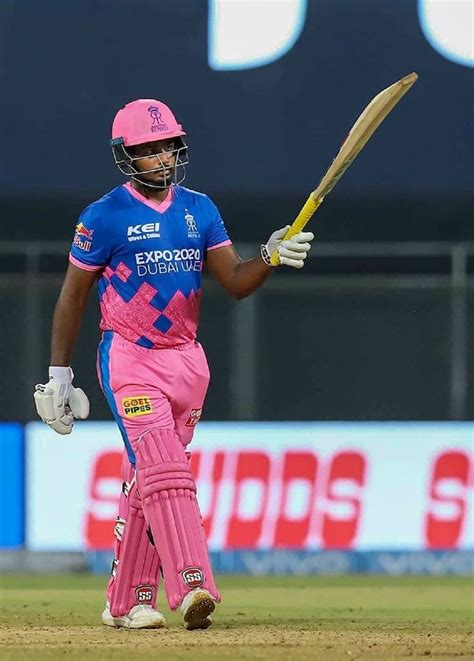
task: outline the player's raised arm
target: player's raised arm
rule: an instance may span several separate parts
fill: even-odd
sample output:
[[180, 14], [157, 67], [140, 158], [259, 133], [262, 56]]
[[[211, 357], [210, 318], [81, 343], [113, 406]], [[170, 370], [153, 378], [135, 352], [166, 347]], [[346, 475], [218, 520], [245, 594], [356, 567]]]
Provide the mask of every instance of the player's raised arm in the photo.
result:
[[277, 253], [279, 257], [279, 264], [299, 269], [303, 267], [314, 236], [312, 232], [301, 232], [287, 240], [282, 240], [290, 226], [286, 226], [272, 233], [267, 243], [261, 246], [261, 255], [246, 261], [242, 260], [233, 246], [229, 245], [207, 250], [207, 266], [212, 274], [228, 293], [236, 299], [240, 299], [249, 295], [262, 285], [272, 269], [271, 255]]
[[37, 411], [42, 420], [48, 424], [55, 432], [62, 434], [68, 434], [72, 431], [74, 419], [84, 419], [88, 417], [89, 411], [89, 401], [82, 389], [73, 387], [72, 383], [74, 375], [70, 365], [73, 350], [89, 293], [96, 276], [96, 272], [83, 270], [70, 263], [65, 278], [54, 312], [52, 328], [51, 351], [51, 357], [49, 371], [49, 381], [45, 384], [38, 384], [34, 394]]

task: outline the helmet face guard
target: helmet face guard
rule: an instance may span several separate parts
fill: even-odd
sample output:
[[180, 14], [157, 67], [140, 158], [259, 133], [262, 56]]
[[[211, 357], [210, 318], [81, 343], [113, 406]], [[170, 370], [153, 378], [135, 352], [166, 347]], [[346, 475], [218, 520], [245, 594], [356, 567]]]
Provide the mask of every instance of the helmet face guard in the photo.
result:
[[[173, 184], [179, 184], [186, 178], [186, 166], [189, 162], [188, 157], [188, 148], [183, 138], [181, 136], [173, 138], [174, 148], [170, 150], [163, 151], [143, 156], [133, 156], [132, 152], [125, 146], [123, 137], [111, 139], [111, 146], [115, 163], [121, 172], [141, 184], [152, 188], [161, 189], [167, 188]], [[159, 162], [158, 166], [151, 169], [143, 170], [136, 167], [143, 159], [157, 158]], [[163, 174], [163, 183], [150, 182], [146, 179], [146, 175], [159, 172]], [[163, 153], [174, 156], [174, 164], [171, 166], [163, 162], [161, 156]], [[166, 171], [171, 168], [171, 172], [167, 176]]]

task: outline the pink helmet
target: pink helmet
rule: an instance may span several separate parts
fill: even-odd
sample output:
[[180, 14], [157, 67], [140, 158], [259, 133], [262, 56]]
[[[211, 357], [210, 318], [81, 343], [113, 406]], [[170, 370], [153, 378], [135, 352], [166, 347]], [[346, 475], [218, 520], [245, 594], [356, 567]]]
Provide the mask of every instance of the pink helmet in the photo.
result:
[[[181, 183], [186, 175], [186, 167], [188, 163], [187, 146], [183, 138], [186, 134], [176, 120], [170, 108], [162, 102], [154, 99], [138, 99], [127, 104], [117, 112], [112, 125], [112, 138], [110, 142], [115, 162], [121, 172], [144, 185], [154, 188], [166, 188], [172, 183]], [[167, 178], [161, 184], [153, 183], [148, 180], [145, 175], [165, 169], [162, 163], [157, 167], [146, 171], [135, 168], [136, 161], [140, 161], [140, 157], [134, 157], [127, 148], [145, 143], [166, 140], [174, 138], [174, 152], [176, 160], [172, 176]]]
[[112, 141], [122, 138], [124, 146], [132, 146], [148, 142], [182, 136], [186, 135], [182, 126], [177, 121], [169, 107], [162, 102], [154, 99], [138, 99], [127, 104], [117, 112], [112, 125]]

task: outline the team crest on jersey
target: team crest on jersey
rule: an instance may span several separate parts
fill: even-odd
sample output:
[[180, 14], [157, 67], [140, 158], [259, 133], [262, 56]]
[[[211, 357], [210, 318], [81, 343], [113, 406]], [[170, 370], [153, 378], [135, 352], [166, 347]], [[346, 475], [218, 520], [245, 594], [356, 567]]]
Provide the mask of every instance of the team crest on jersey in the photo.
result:
[[200, 236], [194, 216], [185, 208], [186, 213], [184, 217], [187, 224], [188, 234], [188, 238], [200, 238]]

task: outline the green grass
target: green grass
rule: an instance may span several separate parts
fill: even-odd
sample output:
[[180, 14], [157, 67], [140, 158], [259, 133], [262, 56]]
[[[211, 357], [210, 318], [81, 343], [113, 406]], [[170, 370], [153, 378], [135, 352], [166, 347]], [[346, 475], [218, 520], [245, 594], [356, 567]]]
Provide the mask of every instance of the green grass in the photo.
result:
[[185, 632], [178, 613], [169, 613], [160, 590], [159, 604], [168, 621], [167, 630], [131, 631], [109, 629], [100, 624], [106, 577], [75, 575], [5, 575], [0, 580], [0, 655], [2, 659], [58, 659], [66, 655], [76, 659], [173, 659], [207, 657], [214, 659], [405, 659], [428, 658], [435, 659], [474, 658], [471, 634], [473, 627], [474, 586], [472, 579], [459, 577], [379, 577], [359, 576], [337, 577], [221, 577], [218, 582], [224, 599], [217, 611], [214, 625], [207, 631]]

